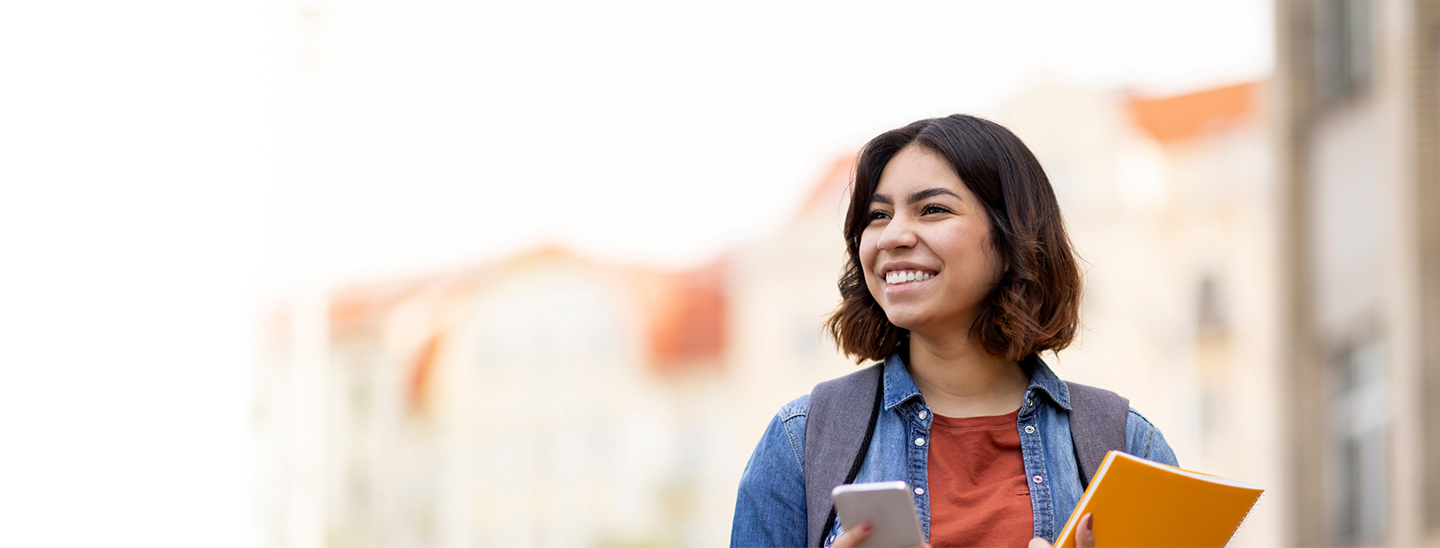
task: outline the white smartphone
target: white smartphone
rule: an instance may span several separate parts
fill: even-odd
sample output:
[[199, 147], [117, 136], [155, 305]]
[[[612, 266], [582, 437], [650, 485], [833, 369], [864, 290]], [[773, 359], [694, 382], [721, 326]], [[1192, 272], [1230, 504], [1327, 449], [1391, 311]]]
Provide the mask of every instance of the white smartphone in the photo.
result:
[[868, 520], [873, 522], [874, 530], [870, 537], [858, 545], [862, 548], [881, 548], [910, 547], [923, 543], [923, 537], [914, 500], [907, 484], [902, 481], [890, 481], [839, 485], [832, 490], [832, 498], [842, 524], [847, 528], [855, 527]]

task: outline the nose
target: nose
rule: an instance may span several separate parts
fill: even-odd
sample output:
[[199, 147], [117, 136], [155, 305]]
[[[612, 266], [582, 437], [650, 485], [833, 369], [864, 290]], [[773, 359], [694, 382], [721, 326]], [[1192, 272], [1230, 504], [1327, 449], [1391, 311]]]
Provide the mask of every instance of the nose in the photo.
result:
[[918, 243], [913, 223], [903, 216], [897, 215], [886, 224], [877, 242], [877, 246], [880, 250], [891, 251], [899, 249], [914, 247]]

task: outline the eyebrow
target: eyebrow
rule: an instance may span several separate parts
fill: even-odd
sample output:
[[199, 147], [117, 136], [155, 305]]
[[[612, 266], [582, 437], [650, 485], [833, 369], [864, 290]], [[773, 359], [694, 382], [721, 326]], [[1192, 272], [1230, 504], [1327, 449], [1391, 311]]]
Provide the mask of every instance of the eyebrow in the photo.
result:
[[[948, 195], [960, 199], [959, 195], [945, 188], [932, 188], [920, 191], [910, 195], [908, 203], [915, 203], [939, 195]], [[893, 205], [893, 201], [888, 196], [880, 194], [876, 194], [872, 196], [871, 203], [877, 202], [889, 205]]]

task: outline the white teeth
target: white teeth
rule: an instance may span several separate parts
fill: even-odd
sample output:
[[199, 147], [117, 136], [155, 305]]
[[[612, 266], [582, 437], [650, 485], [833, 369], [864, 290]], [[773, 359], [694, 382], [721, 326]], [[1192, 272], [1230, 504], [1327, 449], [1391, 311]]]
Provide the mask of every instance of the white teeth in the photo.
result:
[[886, 274], [885, 278], [887, 284], [896, 284], [927, 280], [933, 277], [935, 274], [916, 271], [893, 271]]

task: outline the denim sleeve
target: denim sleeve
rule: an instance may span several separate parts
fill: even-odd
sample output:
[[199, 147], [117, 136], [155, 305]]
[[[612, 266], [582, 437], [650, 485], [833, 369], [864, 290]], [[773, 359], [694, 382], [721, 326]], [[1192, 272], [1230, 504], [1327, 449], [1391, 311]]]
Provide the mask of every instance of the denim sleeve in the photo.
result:
[[803, 460], [805, 411], [809, 396], [803, 396], [783, 407], [770, 423], [745, 468], [739, 486], [730, 542], [731, 547], [801, 547], [805, 545], [807, 531], [805, 485], [802, 464]]
[[1153, 461], [1174, 466], [1179, 466], [1176, 457], [1160, 430], [1135, 410], [1131, 409], [1126, 423], [1127, 441], [1127, 452], [1134, 455]]

